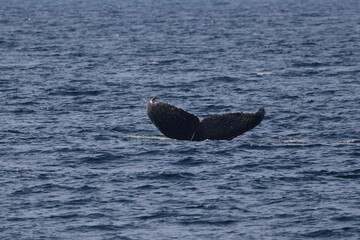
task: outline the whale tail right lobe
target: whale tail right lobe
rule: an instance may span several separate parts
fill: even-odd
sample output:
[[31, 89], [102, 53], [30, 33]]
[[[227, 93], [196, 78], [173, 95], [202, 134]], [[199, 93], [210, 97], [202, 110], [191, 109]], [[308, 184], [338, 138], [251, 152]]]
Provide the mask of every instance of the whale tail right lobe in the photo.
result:
[[231, 113], [220, 115], [215, 115], [207, 117], [201, 121], [191, 141], [202, 141], [207, 139], [212, 140], [230, 140], [254, 128], [261, 123], [265, 115], [265, 111], [262, 107], [258, 112], [254, 113]]

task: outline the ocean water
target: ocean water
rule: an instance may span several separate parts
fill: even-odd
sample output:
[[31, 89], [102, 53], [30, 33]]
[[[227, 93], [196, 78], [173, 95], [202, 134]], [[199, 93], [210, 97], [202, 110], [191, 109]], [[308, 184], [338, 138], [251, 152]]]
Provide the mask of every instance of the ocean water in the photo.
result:
[[[0, 239], [264, 239], [360, 239], [360, 2], [356, 0], [271, 0], [267, 1], [253, 0], [176, 0], [172, 1], [130, 0], [67, 0], [61, 1], [39, 0], [0, 0]], [[202, 118], [214, 114], [233, 112], [254, 112], [263, 106], [268, 113], [260, 126], [231, 141], [214, 141], [192, 142], [166, 139], [146, 117], [146, 102], [155, 95], [161, 100], [182, 108]]]

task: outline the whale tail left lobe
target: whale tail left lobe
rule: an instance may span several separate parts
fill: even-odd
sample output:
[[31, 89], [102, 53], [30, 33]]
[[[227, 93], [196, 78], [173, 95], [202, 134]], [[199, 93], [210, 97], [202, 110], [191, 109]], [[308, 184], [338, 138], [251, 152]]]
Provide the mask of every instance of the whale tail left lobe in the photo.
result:
[[155, 126], [167, 137], [180, 140], [191, 140], [192, 137], [200, 121], [199, 121], [198, 117], [181, 109], [166, 103], [158, 102], [155, 101], [156, 97], [153, 97], [149, 102], [147, 106], [147, 114], [150, 119]]

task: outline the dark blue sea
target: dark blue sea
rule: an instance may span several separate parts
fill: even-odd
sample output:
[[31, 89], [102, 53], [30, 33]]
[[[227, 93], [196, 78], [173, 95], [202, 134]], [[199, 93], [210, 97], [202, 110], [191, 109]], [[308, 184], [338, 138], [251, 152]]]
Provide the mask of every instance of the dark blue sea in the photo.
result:
[[[360, 1], [356, 0], [205, 0], [65, 0], [61, 1], [39, 0], [0, 0], [0, 240], [55, 239], [108, 239], [134, 240], [151, 239], [240, 239], [251, 240], [274, 239], [278, 240], [301, 239], [360, 239]], [[147, 102], [152, 96], [197, 115], [201, 119], [210, 115], [234, 112], [255, 112], [263, 106], [268, 114], [258, 127], [230, 141], [210, 141], [196, 142], [172, 140], [164, 137], [150, 121], [146, 113]]]

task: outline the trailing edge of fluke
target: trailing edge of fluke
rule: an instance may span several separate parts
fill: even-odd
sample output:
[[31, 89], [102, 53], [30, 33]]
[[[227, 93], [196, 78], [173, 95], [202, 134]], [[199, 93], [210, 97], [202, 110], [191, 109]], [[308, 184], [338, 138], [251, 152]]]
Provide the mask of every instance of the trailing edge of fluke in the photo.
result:
[[200, 121], [198, 117], [181, 109], [166, 103], [156, 102], [156, 96], [150, 99], [147, 106], [147, 114], [151, 121], [166, 137], [174, 139], [194, 141], [213, 140], [230, 140], [254, 128], [261, 123], [265, 115], [265, 109], [261, 108], [255, 113], [230, 113], [226, 114], [209, 116]]

